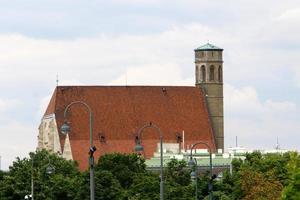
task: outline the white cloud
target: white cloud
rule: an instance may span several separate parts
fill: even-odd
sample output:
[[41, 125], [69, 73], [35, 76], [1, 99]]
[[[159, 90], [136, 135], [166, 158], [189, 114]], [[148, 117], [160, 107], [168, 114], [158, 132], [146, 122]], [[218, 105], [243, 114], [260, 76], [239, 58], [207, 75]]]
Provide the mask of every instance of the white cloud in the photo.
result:
[[243, 112], [249, 114], [257, 114], [262, 111], [263, 106], [260, 102], [258, 98], [256, 90], [253, 87], [249, 86], [241, 88], [236, 88], [228, 84], [224, 84], [224, 95], [226, 98], [224, 99], [226, 107], [226, 109], [230, 112], [236, 113], [237, 112]]
[[169, 64], [147, 65], [145, 65], [138, 67], [129, 68], [126, 72], [126, 73], [122, 75], [118, 78], [110, 82], [110, 85], [186, 85], [190, 86], [195, 84], [193, 84], [193, 79], [184, 79], [181, 75], [180, 68], [173, 63], [174, 64], [170, 63]]
[[5, 112], [11, 109], [15, 109], [23, 103], [20, 100], [16, 99], [0, 99], [0, 113], [3, 112]]
[[276, 102], [272, 100], [268, 100], [265, 102], [265, 106], [267, 110], [274, 112], [290, 112], [296, 109], [297, 109], [297, 107], [295, 103], [287, 101], [277, 102]]
[[225, 103], [225, 132], [226, 146], [233, 146], [235, 140], [235, 136], [238, 136], [239, 145], [249, 147], [247, 148], [256, 149], [273, 148], [276, 142], [278, 136], [283, 143], [281, 146], [284, 148], [293, 149], [299, 149], [300, 147], [298, 142], [300, 138], [299, 134], [297, 134], [297, 130], [300, 130], [299, 117], [298, 118], [299, 108], [294, 102], [284, 101], [276, 101], [269, 99], [263, 101], [259, 98], [255, 88], [250, 86], [248, 87], [236, 88], [225, 83], [224, 95]]
[[226, 96], [225, 101], [226, 109], [231, 113], [241, 113], [249, 115], [253, 114], [258, 116], [258, 114], [267, 113], [284, 112], [286, 113], [297, 109], [297, 105], [293, 102], [285, 101], [275, 101], [271, 99], [268, 99], [264, 101], [261, 101], [258, 96], [257, 92], [255, 88], [251, 86], [246, 86], [241, 88], [237, 88], [228, 84], [224, 84], [224, 95]]
[[156, 4], [160, 1], [158, 0], [112, 0], [111, 2], [115, 4], [123, 4], [121, 5], [127, 4], [142, 5], [147, 5]]
[[285, 20], [283, 21], [290, 20], [299, 20], [300, 18], [300, 7], [296, 8], [289, 9], [283, 12], [277, 19], [280, 20]]
[[182, 66], [190, 66], [189, 69], [193, 69], [193, 49], [205, 41], [210, 38], [214, 41], [220, 41], [224, 38], [219, 33], [199, 24], [189, 24], [182, 27], [175, 26], [171, 29], [158, 34], [138, 35], [130, 35], [110, 36], [102, 35], [92, 38], [80, 38], [72, 40], [50, 40], [29, 38], [21, 35], [0, 35], [0, 41], [2, 44], [0, 48], [1, 58], [0, 57], [1, 68], [0, 81], [9, 83], [25, 82], [29, 80], [47, 82], [53, 81], [58, 73], [63, 80], [76, 80], [86, 84], [103, 84], [103, 77], [107, 82], [118, 76], [128, 68], [131, 67], [137, 68], [144, 65], [154, 65], [158, 66], [170, 63]]
[[47, 108], [49, 103], [52, 96], [52, 93], [44, 97], [40, 100], [39, 107], [37, 113], [37, 119], [41, 119], [43, 116]]
[[0, 125], [1, 138], [0, 153], [2, 159], [1, 160], [1, 169], [7, 170], [10, 165], [12, 164], [12, 161], [14, 161], [16, 157], [22, 157], [20, 158], [27, 156], [30, 151], [34, 151], [36, 146], [37, 146], [37, 127], [35, 127], [15, 121], [11, 121], [10, 123], [4, 125]]

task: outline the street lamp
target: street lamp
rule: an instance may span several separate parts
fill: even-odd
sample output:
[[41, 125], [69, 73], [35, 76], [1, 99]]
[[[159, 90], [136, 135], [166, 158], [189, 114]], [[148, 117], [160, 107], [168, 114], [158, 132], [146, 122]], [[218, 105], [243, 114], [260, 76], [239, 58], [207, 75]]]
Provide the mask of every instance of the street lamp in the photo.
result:
[[195, 188], [196, 186], [195, 195], [195, 199], [198, 200], [198, 178], [197, 171], [198, 173], [197, 166], [197, 161], [195, 157], [194, 160], [191, 156], [189, 161], [188, 164], [188, 165], [192, 170], [191, 175], [190, 173], [191, 177], [191, 179], [194, 183], [195, 181]]
[[[26, 199], [32, 198], [30, 199], [34, 200], [34, 163], [35, 155], [36, 155], [35, 153], [32, 157], [32, 161], [31, 165], [32, 163], [31, 170], [31, 193], [30, 195], [26, 195], [25, 198]], [[47, 163], [46, 173], [50, 175], [51, 174], [53, 173], [55, 169], [53, 169], [55, 168], [51, 166], [49, 155], [47, 153], [48, 164]], [[44, 166], [46, 166], [45, 164]]]
[[[201, 144], [206, 146], [209, 150], [210, 166], [210, 177], [208, 186], [209, 194], [209, 199], [212, 200], [213, 198], [213, 193], [212, 195], [213, 188], [212, 181], [214, 177], [213, 175], [212, 168], [212, 152], [210, 147], [207, 143], [203, 142], [198, 142], [194, 144], [193, 144], [190, 151], [190, 159], [188, 163], [189, 167], [193, 166], [195, 165], [197, 170], [197, 163], [196, 159], [193, 159], [192, 151], [197, 145]], [[197, 183], [196, 185], [196, 200], [197, 200]], [[196, 173], [195, 175], [197, 175]]]
[[138, 134], [137, 143], [135, 147], [135, 151], [138, 152], [143, 151], [144, 148], [143, 147], [141, 143], [141, 137], [144, 129], [149, 128], [153, 128], [159, 133], [160, 139], [160, 200], [163, 200], [164, 198], [164, 191], [163, 174], [163, 139], [161, 130], [157, 126], [150, 122], [150, 123], [143, 126], [138, 132]]
[[89, 112], [89, 121], [90, 139], [89, 158], [90, 177], [90, 199], [93, 200], [95, 199], [95, 193], [94, 174], [94, 152], [96, 151], [96, 147], [94, 146], [93, 145], [93, 136], [92, 132], [93, 122], [93, 114], [91, 109], [85, 102], [81, 101], [75, 101], [73, 102], [72, 102], [65, 108], [64, 113], [64, 124], [62, 125], [60, 130], [62, 134], [66, 135], [70, 133], [71, 129], [69, 125], [66, 120], [67, 116], [67, 113], [70, 107], [75, 104], [80, 104], [86, 107]]

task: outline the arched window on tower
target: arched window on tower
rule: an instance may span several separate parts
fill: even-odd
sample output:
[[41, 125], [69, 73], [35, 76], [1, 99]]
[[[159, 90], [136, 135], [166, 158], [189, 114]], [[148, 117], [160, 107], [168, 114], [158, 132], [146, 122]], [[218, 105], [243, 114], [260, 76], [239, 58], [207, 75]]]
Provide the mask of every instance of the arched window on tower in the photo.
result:
[[222, 68], [223, 67], [219, 66], [218, 71], [218, 78], [219, 82], [222, 82]]
[[205, 82], [206, 80], [206, 72], [205, 67], [203, 64], [201, 67], [201, 82]]
[[209, 73], [210, 71], [209, 75], [209, 79], [210, 81], [214, 81], [214, 71], [215, 73], [214, 66], [212, 65], [211, 64], [210, 69]]
[[201, 78], [200, 75], [201, 77], [200, 72], [200, 66], [196, 65], [196, 83], [199, 83]]

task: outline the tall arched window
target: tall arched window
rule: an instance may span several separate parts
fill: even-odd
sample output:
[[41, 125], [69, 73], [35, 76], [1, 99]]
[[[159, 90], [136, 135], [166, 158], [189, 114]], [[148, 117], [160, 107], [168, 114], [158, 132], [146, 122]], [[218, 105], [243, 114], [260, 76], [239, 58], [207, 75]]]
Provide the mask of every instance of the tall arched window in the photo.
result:
[[221, 83], [222, 81], [222, 68], [223, 67], [219, 66], [218, 71], [218, 79]]
[[215, 73], [214, 66], [212, 65], [211, 64], [210, 69], [209, 73], [210, 71], [209, 76], [209, 80], [212, 81], [214, 80], [214, 71]]
[[206, 80], [206, 72], [205, 67], [203, 64], [201, 67], [201, 82], [205, 82]]
[[197, 83], [201, 82], [201, 78], [200, 75], [201, 77], [200, 70], [200, 66], [196, 65], [196, 83]]

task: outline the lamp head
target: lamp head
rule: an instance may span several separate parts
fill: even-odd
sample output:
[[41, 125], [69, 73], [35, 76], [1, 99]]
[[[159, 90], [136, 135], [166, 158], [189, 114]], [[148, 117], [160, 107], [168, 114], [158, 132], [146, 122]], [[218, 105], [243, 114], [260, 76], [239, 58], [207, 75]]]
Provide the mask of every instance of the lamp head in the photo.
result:
[[62, 134], [67, 135], [70, 131], [71, 129], [67, 122], [65, 121], [63, 125], [61, 126], [60, 130]]
[[54, 166], [53, 168], [50, 164], [48, 167], [47, 165], [46, 172], [46, 173], [50, 175], [51, 174], [54, 172]]
[[188, 167], [192, 169], [195, 165], [195, 162], [193, 158], [191, 156], [190, 159], [188, 162]]
[[136, 144], [135, 149], [136, 152], [140, 152], [143, 151], [143, 146], [140, 144]]
[[195, 171], [192, 171], [190, 175], [191, 175], [192, 182], [193, 181], [197, 180], [196, 179], [197, 174], [196, 173]]
[[95, 146], [91, 147], [90, 147], [89, 151], [89, 155], [92, 156], [93, 156], [94, 152], [97, 150]]

